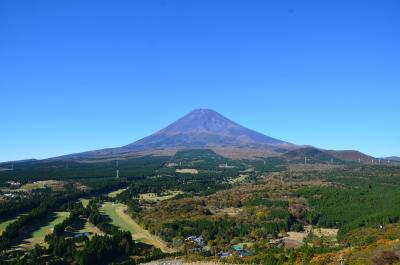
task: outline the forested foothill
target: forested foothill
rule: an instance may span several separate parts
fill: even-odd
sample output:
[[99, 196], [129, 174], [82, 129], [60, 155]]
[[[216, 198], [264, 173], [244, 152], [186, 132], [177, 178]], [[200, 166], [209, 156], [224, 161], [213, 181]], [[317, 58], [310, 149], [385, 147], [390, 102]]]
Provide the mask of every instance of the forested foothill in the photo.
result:
[[[220, 261], [236, 263], [291, 264], [338, 264], [339, 259], [344, 260], [345, 264], [394, 264], [400, 260], [398, 253], [400, 246], [400, 167], [396, 165], [375, 165], [352, 162], [341, 163], [324, 154], [311, 152], [306, 164], [299, 153], [289, 154], [285, 157], [263, 158], [236, 160], [225, 158], [210, 150], [187, 150], [178, 152], [172, 156], [149, 156], [119, 159], [117, 164], [115, 160], [71, 161], [54, 160], [50, 161], [30, 161], [14, 165], [14, 170], [0, 171], [1, 194], [16, 194], [1, 198], [0, 221], [8, 221], [0, 239], [1, 263], [8, 264], [119, 264], [133, 264], [170, 256], [178, 256], [182, 259]], [[129, 232], [117, 227], [102, 210], [102, 205], [107, 202], [127, 205], [126, 213], [144, 229], [167, 244], [175, 253], [164, 253], [159, 249], [142, 243]], [[29, 249], [18, 248], [18, 239], [25, 236], [26, 228], [43, 221], [50, 212], [67, 211], [69, 216], [56, 225], [45, 237], [44, 242]], [[31, 190], [23, 189], [23, 185], [52, 180], [63, 182], [61, 189], [45, 185]], [[22, 187], [12, 189], [6, 184], [11, 180], [19, 181]], [[116, 196], [108, 197], [108, 193], [117, 190]], [[81, 202], [82, 198], [88, 201], [85, 207]], [[190, 169], [193, 171], [179, 171], [179, 169]]]

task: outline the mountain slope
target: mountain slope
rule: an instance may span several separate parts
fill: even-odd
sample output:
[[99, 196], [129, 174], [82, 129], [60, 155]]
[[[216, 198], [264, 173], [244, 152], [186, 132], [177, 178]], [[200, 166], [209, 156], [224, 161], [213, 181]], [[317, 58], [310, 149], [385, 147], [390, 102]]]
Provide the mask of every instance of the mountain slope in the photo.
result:
[[400, 161], [400, 157], [394, 156], [389, 156], [391, 157], [386, 157], [382, 159], [393, 161]]
[[150, 154], [158, 154], [169, 155], [177, 150], [206, 148], [211, 149], [224, 156], [238, 158], [246, 158], [258, 156], [269, 156], [278, 155], [297, 147], [296, 145], [267, 136], [242, 126], [232, 121], [218, 113], [209, 109], [196, 109], [170, 125], [151, 135], [135, 142], [121, 147], [113, 148], [109, 148], [57, 157], [56, 159], [91, 159]]
[[300, 160], [298, 161], [305, 161], [305, 159], [310, 162], [329, 162], [335, 160], [335, 157], [328, 153], [328, 152], [312, 147], [304, 147], [306, 148], [301, 148], [290, 151], [282, 155], [282, 159], [283, 158], [290, 161]]
[[124, 149], [137, 151], [150, 149], [189, 148], [233, 147], [240, 148], [277, 148], [292, 147], [295, 145], [259, 133], [244, 127], [228, 119], [215, 111], [207, 109], [198, 109], [191, 112], [182, 118], [163, 129], [153, 134], [138, 141], [123, 147]]
[[327, 150], [329, 151], [325, 151], [334, 157], [341, 160], [353, 162], [357, 162], [359, 161], [365, 163], [371, 163], [375, 158], [371, 156], [365, 154], [358, 151], [352, 150]]
[[369, 163], [373, 163], [374, 158], [357, 151], [349, 150], [338, 151], [336, 150], [324, 150], [311, 147], [299, 146], [277, 139], [262, 134], [242, 126], [232, 121], [218, 113], [209, 109], [196, 109], [168, 126], [149, 136], [127, 145], [121, 147], [104, 149], [68, 155], [56, 158], [57, 159], [72, 159], [76, 160], [97, 159], [106, 159], [118, 157], [126, 157], [153, 154], [170, 156], [175, 154], [176, 150], [193, 149], [211, 149], [220, 155], [234, 159], [279, 156], [283, 155], [283, 158], [289, 161], [309, 159], [322, 162], [343, 161]]

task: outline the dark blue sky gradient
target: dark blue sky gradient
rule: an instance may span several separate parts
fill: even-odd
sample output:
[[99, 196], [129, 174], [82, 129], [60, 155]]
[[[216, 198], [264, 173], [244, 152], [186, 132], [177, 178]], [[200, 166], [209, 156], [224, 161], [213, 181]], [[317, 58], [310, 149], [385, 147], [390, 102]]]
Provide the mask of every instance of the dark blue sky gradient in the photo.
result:
[[204, 1], [70, 1], [32, 1], [0, 0], [0, 125], [0, 161], [28, 158], [42, 158], [100, 148], [124, 145], [139, 139], [165, 126], [195, 108], [211, 108], [243, 125], [273, 137], [299, 144], [307, 144], [330, 149], [355, 149], [377, 156], [400, 155], [400, 2], [396, 0], [342, 1]]

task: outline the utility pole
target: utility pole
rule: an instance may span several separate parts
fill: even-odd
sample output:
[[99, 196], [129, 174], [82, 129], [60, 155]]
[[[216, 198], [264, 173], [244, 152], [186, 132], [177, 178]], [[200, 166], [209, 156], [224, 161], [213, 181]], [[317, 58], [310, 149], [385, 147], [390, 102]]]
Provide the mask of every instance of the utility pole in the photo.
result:
[[340, 256], [339, 261], [339, 265], [344, 265], [344, 260], [342, 256]]
[[304, 160], [304, 164], [307, 164], [307, 158], [305, 156]]
[[116, 161], [116, 169], [117, 167], [116, 172], [116, 179], [119, 179], [119, 174], [118, 161]]

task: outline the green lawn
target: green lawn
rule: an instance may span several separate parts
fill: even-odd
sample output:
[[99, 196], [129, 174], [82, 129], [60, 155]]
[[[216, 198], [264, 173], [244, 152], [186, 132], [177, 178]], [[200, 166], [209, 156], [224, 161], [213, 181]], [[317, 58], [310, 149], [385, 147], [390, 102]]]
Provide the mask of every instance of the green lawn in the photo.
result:
[[121, 216], [117, 214], [117, 209], [123, 209], [126, 207], [122, 204], [111, 203], [107, 202], [108, 203], [104, 203], [101, 209], [103, 213], [110, 217], [111, 221], [112, 219], [112, 224], [118, 227], [122, 230], [129, 231], [134, 234], [136, 231], [134, 231], [132, 227], [125, 221], [121, 218]]
[[122, 230], [131, 232], [132, 236], [134, 240], [148, 244], [153, 245], [158, 248], [160, 248], [164, 252], [174, 252], [174, 250], [170, 249], [161, 239], [153, 235], [148, 231], [143, 228], [132, 219], [129, 215], [125, 213], [127, 206], [123, 204], [107, 202], [103, 204], [101, 209], [102, 213], [110, 217], [112, 224], [118, 227]]
[[13, 218], [6, 221], [0, 223], [0, 233], [1, 235], [7, 226], [9, 224], [16, 220], [19, 217], [17, 216], [18, 217], [13, 217]]
[[108, 195], [110, 198], [114, 198], [119, 194], [126, 190], [126, 188], [122, 188], [124, 189], [120, 189], [109, 193]]
[[82, 198], [78, 200], [82, 203], [83, 207], [87, 208], [85, 207], [87, 207], [89, 203], [89, 199]]
[[229, 181], [230, 184], [238, 183], [242, 182], [248, 178], [248, 175], [238, 175], [240, 176]]
[[43, 226], [38, 230], [37, 230], [32, 234], [32, 238], [43, 237], [52, 232], [52, 230], [56, 224], [63, 222], [69, 215], [69, 212], [55, 212], [56, 216], [54, 220]]
[[69, 216], [69, 212], [56, 212], [49, 214], [48, 218], [36, 224], [33, 224], [31, 228], [29, 228], [27, 234], [20, 236], [24, 238], [19, 238], [17, 245], [21, 248], [25, 249], [29, 249], [33, 248], [35, 244], [41, 244], [44, 242], [44, 238], [47, 234], [52, 233], [52, 230], [56, 224], [60, 223], [64, 220]]
[[156, 196], [158, 195], [154, 193], [150, 193], [140, 194], [140, 199], [142, 200], [155, 202], [158, 201], [162, 201], [170, 199], [180, 194], [184, 194], [183, 193], [182, 191], [167, 191], [164, 195]]

